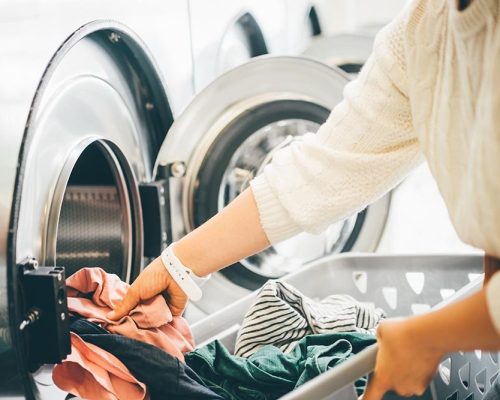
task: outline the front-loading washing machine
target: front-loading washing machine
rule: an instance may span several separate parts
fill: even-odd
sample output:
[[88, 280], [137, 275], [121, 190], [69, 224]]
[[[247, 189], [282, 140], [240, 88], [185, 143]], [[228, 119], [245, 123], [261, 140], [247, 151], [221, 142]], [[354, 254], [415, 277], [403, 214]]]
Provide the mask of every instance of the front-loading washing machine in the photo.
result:
[[[343, 88], [350, 78], [342, 71], [313, 60], [290, 57], [265, 57], [253, 60], [226, 73], [206, 88], [176, 121], [167, 136], [159, 155], [157, 169], [169, 177], [170, 225], [172, 239], [176, 240], [206, 221], [223, 208], [248, 186], [251, 179], [257, 175], [271, 159], [275, 152], [309, 132], [315, 132], [328, 116], [332, 108], [342, 100]], [[187, 317], [192, 321], [214, 312], [260, 286], [269, 279], [280, 277], [326, 255], [348, 251], [374, 251], [383, 231], [388, 211], [389, 198], [383, 198], [359, 213], [332, 225], [320, 235], [303, 233], [229, 267], [214, 275], [204, 287], [204, 299], [189, 307]]]
[[[36, 290], [29, 290], [21, 284], [24, 269], [17, 264], [26, 257], [34, 258], [28, 265], [65, 265], [67, 275], [84, 266], [100, 266], [128, 281], [138, 274], [143, 265], [144, 250], [143, 217], [141, 197], [149, 188], [139, 189], [140, 181], [145, 188], [152, 179], [152, 172], [157, 153], [173, 119], [190, 101], [193, 93], [189, 14], [186, 2], [150, 3], [137, 6], [133, 1], [114, 2], [90, 1], [79, 5], [62, 1], [10, 2], [2, 2], [0, 16], [0, 105], [0, 163], [2, 170], [0, 179], [0, 398], [43, 397], [46, 378], [31, 361], [33, 353], [54, 346], [56, 337], [49, 334], [35, 336], [36, 349], [26, 347], [30, 328], [21, 331], [21, 321], [28, 317], [25, 302]], [[45, 300], [64, 301], [64, 292], [46, 290], [42, 293]], [[42, 313], [40, 322], [47, 321], [48, 316]]]

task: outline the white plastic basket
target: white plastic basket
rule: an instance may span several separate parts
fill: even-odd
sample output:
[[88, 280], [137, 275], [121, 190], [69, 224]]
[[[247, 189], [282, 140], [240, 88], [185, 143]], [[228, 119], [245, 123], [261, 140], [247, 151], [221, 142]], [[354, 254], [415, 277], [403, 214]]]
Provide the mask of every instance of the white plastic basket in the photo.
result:
[[[465, 255], [393, 256], [347, 254], [321, 260], [281, 279], [296, 287], [304, 294], [313, 298], [323, 298], [331, 294], [348, 294], [360, 301], [371, 302], [385, 309], [390, 317], [411, 315], [441, 306], [478, 290], [482, 284], [482, 257]], [[431, 400], [481, 400], [500, 371], [498, 354], [474, 352], [450, 354], [442, 363], [432, 383], [421, 398]], [[316, 399], [357, 400], [353, 384], [359, 378], [373, 371], [378, 345], [373, 345], [345, 362], [321, 375], [283, 397], [287, 400]], [[215, 339], [221, 340], [230, 350], [234, 350], [235, 339], [244, 315], [257, 294], [253, 293], [197, 323], [192, 326], [197, 343], [201, 345]], [[394, 394], [387, 394], [385, 399], [400, 399]]]

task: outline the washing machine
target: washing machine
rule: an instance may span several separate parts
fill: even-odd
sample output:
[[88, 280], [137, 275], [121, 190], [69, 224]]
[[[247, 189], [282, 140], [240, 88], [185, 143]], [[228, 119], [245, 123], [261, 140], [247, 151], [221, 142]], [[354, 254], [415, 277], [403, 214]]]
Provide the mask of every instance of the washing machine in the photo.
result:
[[[209, 219], [241, 193], [272, 158], [275, 152], [309, 132], [315, 132], [326, 119], [333, 107], [341, 101], [343, 89], [350, 77], [338, 68], [332, 68], [318, 61], [291, 57], [262, 57], [248, 62], [226, 73], [205, 89], [175, 123], [167, 136], [159, 156], [159, 166], [165, 166], [164, 176], [169, 176], [170, 216], [171, 238], [177, 240]], [[214, 312], [256, 289], [269, 279], [276, 279], [324, 256], [349, 251], [374, 251], [383, 233], [390, 206], [390, 196], [385, 196], [361, 212], [334, 224], [319, 235], [303, 233], [233, 265], [217, 273], [204, 285], [204, 300], [188, 306], [187, 317], [192, 322]], [[327, 75], [333, 78], [323, 81]], [[308, 69], [313, 75], [308, 76]]]
[[193, 78], [195, 90], [199, 91], [224, 72], [245, 62], [254, 57], [271, 53], [277, 55], [283, 55], [287, 53], [287, 42], [286, 5], [284, 0], [270, 2], [265, 0], [216, 0], [208, 2], [203, 0], [189, 0], [189, 4], [192, 38], [192, 48], [194, 63], [194, 73]]
[[[145, 252], [143, 218], [140, 185], [146, 186], [151, 182], [156, 155], [174, 118], [189, 102], [193, 96], [189, 13], [186, 2], [157, 2], [138, 5], [131, 1], [116, 2], [90, 1], [78, 4], [64, 1], [4, 1], [0, 7], [0, 102], [2, 110], [0, 114], [0, 189], [0, 398], [40, 397], [46, 382], [43, 374], [31, 375], [38, 367], [30, 361], [32, 353], [56, 346], [56, 331], [37, 336], [37, 345], [28, 349], [24, 332], [19, 331], [21, 321], [26, 318], [25, 301], [43, 282], [29, 289], [21, 283], [27, 265], [65, 265], [67, 275], [85, 265], [99, 265], [129, 281], [142, 269]], [[64, 291], [53, 291], [47, 287], [43, 297], [58, 304], [64, 297]], [[24, 257], [28, 260], [23, 267], [18, 265]], [[47, 321], [48, 315], [41, 314], [41, 321]], [[54, 277], [61, 277], [57, 270], [53, 270]]]

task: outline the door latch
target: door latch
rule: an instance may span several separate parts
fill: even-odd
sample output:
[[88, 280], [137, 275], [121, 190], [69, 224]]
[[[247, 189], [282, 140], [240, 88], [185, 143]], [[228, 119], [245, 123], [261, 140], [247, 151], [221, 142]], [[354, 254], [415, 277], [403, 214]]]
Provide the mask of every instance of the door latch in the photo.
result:
[[171, 241], [170, 218], [170, 202], [169, 183], [168, 179], [161, 179], [148, 183], [141, 183], [139, 186], [142, 208], [144, 240], [144, 256], [148, 258], [153, 258], [159, 256], [163, 249], [167, 247], [169, 239]]
[[30, 369], [36, 369], [39, 365], [49, 363], [57, 363], [63, 360], [71, 351], [69, 328], [69, 320], [65, 280], [65, 267], [55, 266], [51, 267], [39, 266], [35, 258], [27, 258], [17, 265], [24, 314], [19, 326], [26, 348], [26, 352]]

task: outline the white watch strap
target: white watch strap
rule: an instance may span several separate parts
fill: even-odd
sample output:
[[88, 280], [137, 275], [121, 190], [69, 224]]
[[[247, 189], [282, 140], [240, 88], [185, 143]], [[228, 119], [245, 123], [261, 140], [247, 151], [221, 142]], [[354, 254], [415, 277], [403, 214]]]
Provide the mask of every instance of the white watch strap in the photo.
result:
[[[193, 278], [195, 275], [189, 268], [183, 265], [173, 252], [172, 245], [171, 243], [161, 254], [161, 259], [165, 267], [175, 281], [191, 300], [196, 301], [200, 300], [202, 296], [202, 291]], [[202, 277], [197, 279], [203, 279]]]

